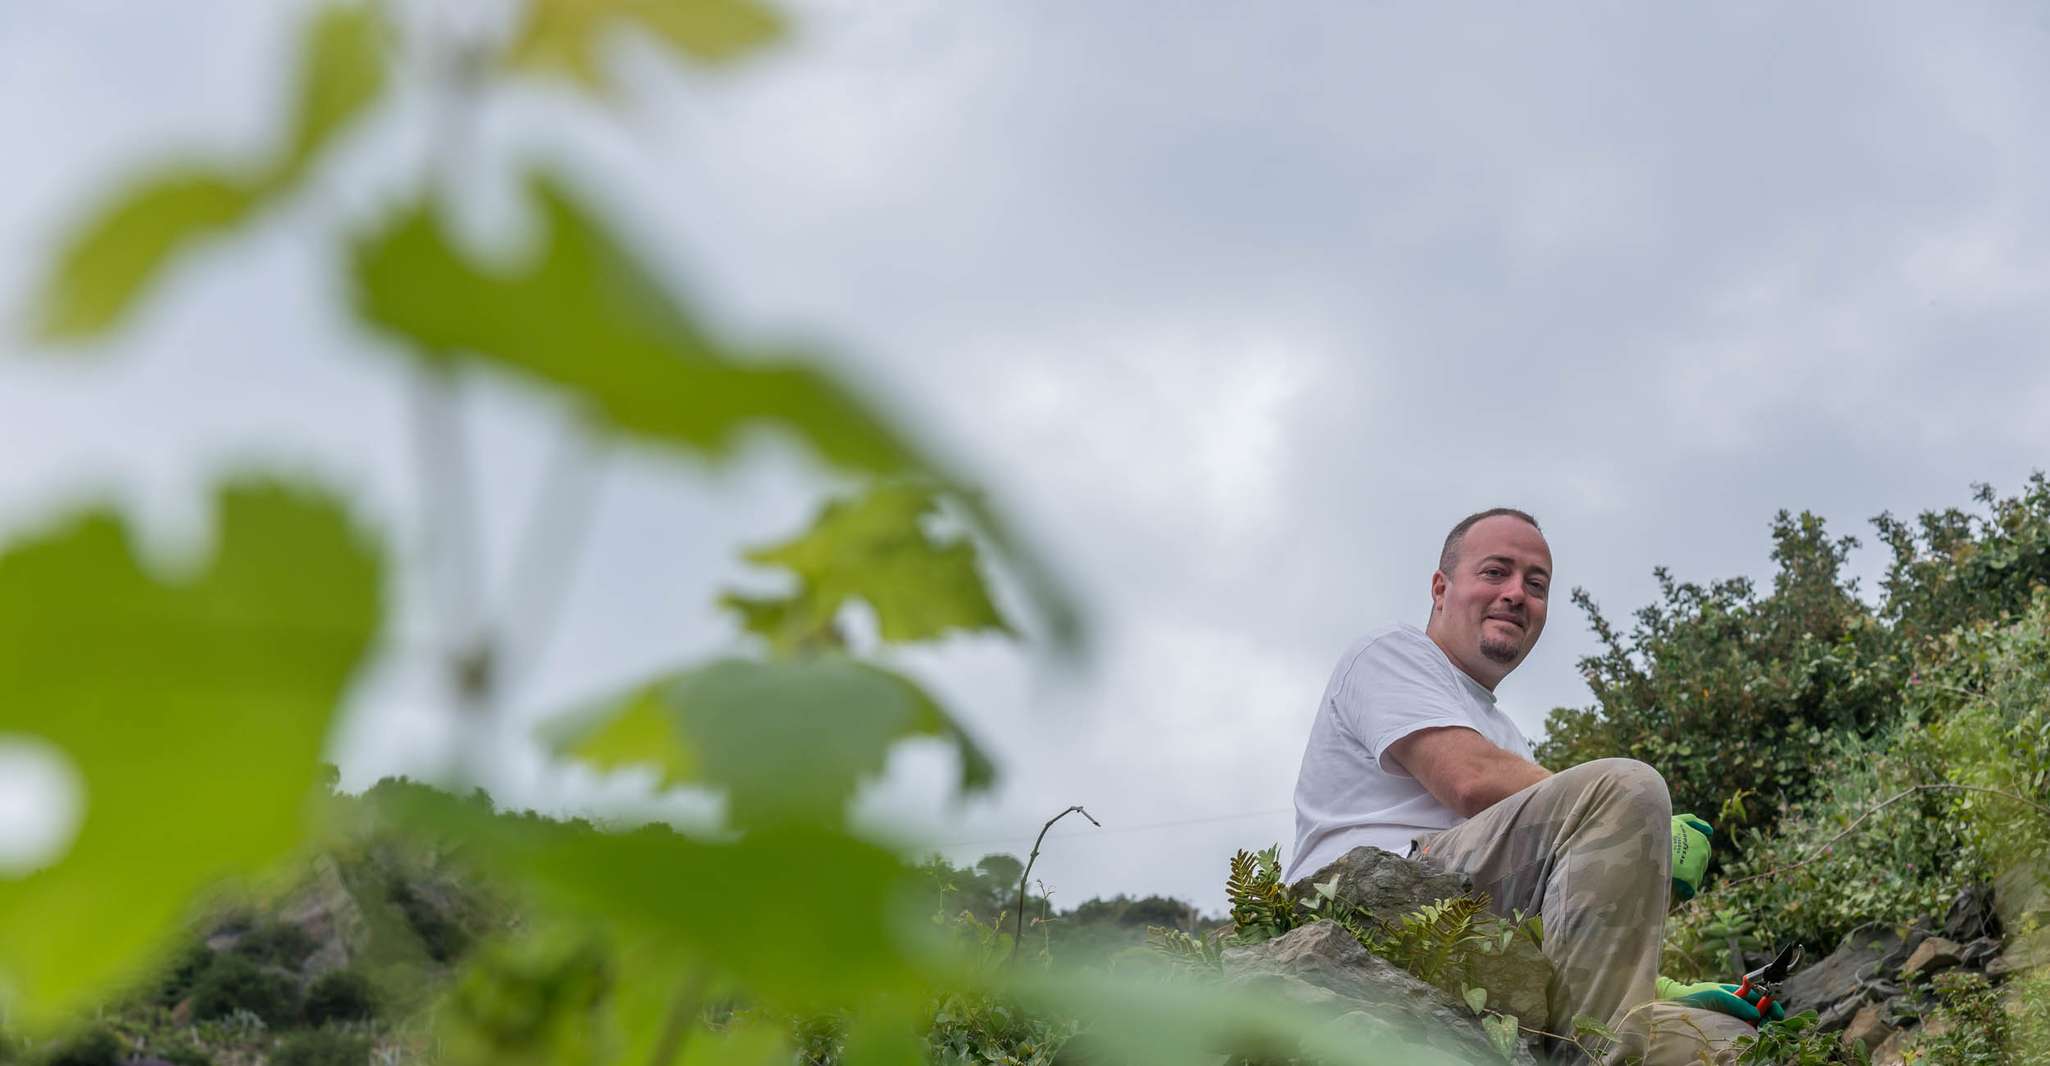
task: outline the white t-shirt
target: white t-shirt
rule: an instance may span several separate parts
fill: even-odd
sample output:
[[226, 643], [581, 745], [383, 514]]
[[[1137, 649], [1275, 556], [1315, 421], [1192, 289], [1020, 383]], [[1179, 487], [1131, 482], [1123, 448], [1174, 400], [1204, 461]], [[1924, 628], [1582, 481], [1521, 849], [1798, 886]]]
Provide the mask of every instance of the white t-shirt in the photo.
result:
[[1371, 845], [1400, 855], [1407, 854], [1412, 837], [1452, 827], [1465, 820], [1434, 797], [1386, 753], [1395, 742], [1421, 729], [1465, 725], [1514, 755], [1530, 758], [1532, 745], [1497, 706], [1492, 692], [1457, 667], [1421, 629], [1404, 623], [1378, 629], [1349, 648], [1336, 667], [1323, 696], [1306, 747], [1295, 793], [1296, 839], [1286, 877], [1290, 882], [1312, 873], [1359, 845]]

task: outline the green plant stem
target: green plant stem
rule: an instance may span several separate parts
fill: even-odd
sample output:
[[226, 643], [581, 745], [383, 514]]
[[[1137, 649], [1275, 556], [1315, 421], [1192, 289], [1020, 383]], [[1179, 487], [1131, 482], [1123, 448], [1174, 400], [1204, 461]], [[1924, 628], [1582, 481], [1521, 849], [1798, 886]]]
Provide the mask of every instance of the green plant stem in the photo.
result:
[[[1896, 793], [1864, 811], [1845, 828], [1820, 845], [1809, 855], [1793, 863], [1721, 884], [1716, 889], [1723, 890], [1753, 881], [1784, 874], [1805, 866], [1826, 855], [1833, 845], [1855, 831], [1873, 815], [1899, 801], [1917, 793], [1932, 791], [1962, 791], [1988, 794], [2005, 798], [2033, 809], [2050, 820], [2050, 807], [2018, 795], [2001, 790], [1974, 786], [1944, 783], [1915, 785]], [[1703, 898], [1708, 893], [1702, 893], [1690, 900], [1690, 904]]]
[[662, 1032], [651, 1054], [649, 1066], [668, 1066], [682, 1051], [694, 1026], [699, 1012], [703, 1006], [708, 979], [706, 972], [700, 967], [687, 975], [667, 1015]]
[[1072, 805], [1048, 820], [1043, 826], [1036, 839], [1020, 878], [1016, 909], [1016, 919], [1013, 948], [1007, 961], [1015, 961], [1022, 943], [1023, 919], [1026, 893], [1033, 864], [1040, 853], [1041, 845], [1048, 831], [1061, 819], [1072, 813], [1079, 813], [1100, 829], [1102, 825], [1080, 805]]

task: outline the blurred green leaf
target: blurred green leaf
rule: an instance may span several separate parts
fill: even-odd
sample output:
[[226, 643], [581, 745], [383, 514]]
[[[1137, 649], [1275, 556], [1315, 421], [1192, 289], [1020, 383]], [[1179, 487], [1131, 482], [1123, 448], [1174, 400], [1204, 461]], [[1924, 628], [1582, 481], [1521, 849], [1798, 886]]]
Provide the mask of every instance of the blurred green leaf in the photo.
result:
[[474, 355], [562, 389], [623, 432], [707, 453], [724, 454], [749, 425], [774, 424], [795, 433], [825, 459], [843, 467], [881, 473], [926, 467], [884, 418], [824, 370], [790, 362], [762, 360], [718, 342], [551, 179], [537, 178], [532, 182], [546, 237], [536, 260], [507, 270], [476, 263], [457, 248], [437, 212], [416, 207], [355, 248], [358, 308], [367, 320], [409, 341], [408, 353], [434, 361]]
[[0, 881], [0, 965], [21, 1016], [40, 1026], [138, 973], [177, 931], [198, 894], [224, 877], [258, 871], [298, 845], [332, 715], [379, 621], [380, 581], [378, 557], [333, 502], [290, 488], [243, 485], [223, 494], [212, 565], [201, 573], [167, 578], [143, 570], [119, 521], [104, 513], [85, 514], [0, 556], [0, 732], [38, 736], [64, 751], [83, 779], [85, 809], [76, 840], [53, 865], [18, 879]]
[[288, 151], [278, 164], [272, 183], [278, 186], [297, 182], [334, 134], [367, 110], [382, 92], [385, 77], [382, 36], [386, 29], [369, 4], [354, 3], [327, 8], [318, 15], [308, 32], [303, 53], [298, 98]]
[[36, 336], [44, 342], [86, 341], [117, 326], [183, 247], [241, 223], [268, 200], [291, 190], [303, 177], [318, 152], [338, 129], [365, 110], [382, 89], [381, 25], [367, 4], [352, 4], [325, 9], [309, 29], [302, 50], [299, 100], [286, 152], [264, 170], [241, 175], [228, 168], [196, 166], [173, 169], [133, 184], [72, 231], [56, 258], [56, 269], [45, 283], [38, 305]]
[[786, 568], [798, 577], [799, 588], [792, 597], [762, 599], [728, 595], [721, 602], [740, 611], [745, 626], [781, 646], [793, 636], [815, 632], [830, 626], [848, 600], [865, 600], [874, 610], [883, 640], [898, 642], [936, 639], [950, 630], [1013, 632], [991, 600], [978, 567], [975, 545], [964, 537], [941, 541], [929, 532], [926, 522], [939, 514], [938, 496], [930, 487], [904, 482], [876, 484], [860, 497], [827, 502], [809, 530], [792, 540], [747, 551], [746, 558], [760, 564]]
[[39, 300], [38, 338], [45, 341], [87, 340], [117, 325], [147, 287], [184, 245], [239, 223], [259, 201], [259, 191], [249, 183], [215, 171], [196, 169], [165, 174], [133, 185], [72, 234], [56, 258], [56, 267]]
[[919, 875], [888, 850], [830, 829], [796, 825], [753, 831], [736, 842], [711, 844], [656, 825], [627, 832], [604, 832], [585, 825], [492, 814], [454, 799], [422, 790], [399, 800], [398, 812], [419, 830], [450, 834], [467, 845], [478, 862], [528, 887], [536, 905], [563, 920], [617, 932], [622, 940], [677, 958], [705, 960], [762, 1002], [799, 1010], [924, 989], [916, 936]]
[[772, 41], [782, 33], [782, 20], [770, 9], [751, 0], [531, 0], [526, 23], [507, 55], [513, 67], [558, 72], [597, 92], [607, 89], [601, 52], [609, 32], [629, 26], [639, 28], [681, 55], [700, 62], [716, 63], [737, 58]]
[[1388, 1062], [1453, 1065], [1492, 1060], [1492, 1048], [1483, 1041], [1444, 1031], [1431, 1031], [1354, 1011], [1334, 1020], [1329, 1011], [1294, 1000], [1259, 983], [1215, 983], [1161, 978], [1137, 973], [1057, 968], [1039, 973], [1023, 973], [1011, 981], [1013, 995], [1039, 1010], [1080, 1021], [1085, 1029], [1075, 1042], [1074, 1059], [1084, 1063], [1117, 1063], [1126, 1066], [1182, 1066], [1187, 1063], [1237, 1061], [1241, 1055], [1263, 1061], [1301, 1057], [1330, 1066], [1377, 1066]]
[[661, 768], [666, 782], [704, 783], [726, 790], [729, 816], [736, 826], [805, 822], [837, 826], [858, 781], [882, 771], [890, 747], [907, 736], [933, 736], [954, 744], [962, 763], [960, 786], [967, 792], [992, 785], [996, 770], [985, 753], [933, 699], [908, 678], [872, 665], [832, 655], [769, 663], [732, 659], [718, 661], [633, 692], [623, 701], [597, 713], [581, 712], [549, 725], [545, 733], [559, 749], [579, 758], [592, 753], [598, 766], [649, 765]]
[[660, 770], [662, 786], [692, 783], [697, 780], [699, 761], [694, 750], [680, 737], [675, 715], [664, 699], [667, 681], [643, 686], [615, 705], [616, 709], [603, 709], [596, 715], [574, 714], [543, 729], [543, 740], [555, 737], [557, 751], [602, 771], [645, 765]]

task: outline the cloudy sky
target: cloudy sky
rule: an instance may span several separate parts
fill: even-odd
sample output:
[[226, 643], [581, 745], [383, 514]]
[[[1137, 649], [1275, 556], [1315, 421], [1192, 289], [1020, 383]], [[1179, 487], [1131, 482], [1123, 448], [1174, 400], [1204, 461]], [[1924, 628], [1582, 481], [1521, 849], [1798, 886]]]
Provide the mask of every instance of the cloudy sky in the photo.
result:
[[[1771, 514], [1804, 507], [1857, 534], [1872, 515], [1965, 503], [1973, 481], [2011, 490], [2050, 457], [2050, 137], [2050, 16], [2035, 4], [1582, 6], [1395, 4], [1054, 4], [806, 0], [787, 47], [727, 72], [684, 71], [628, 40], [613, 57], [631, 89], [608, 111], [538, 90], [490, 103], [458, 172], [477, 239], [515, 248], [524, 220], [510, 175], [522, 159], [553, 160], [599, 199], [644, 253], [741, 336], [812, 341], [979, 476], [1083, 592], [1096, 638], [1084, 672], [1055, 671], [1030, 647], [970, 638], [900, 656], [998, 751], [1007, 776], [994, 798], [947, 807], [944, 752], [911, 744], [860, 806], [864, 818], [961, 859], [1025, 847], [1045, 816], [1080, 802], [1105, 824], [1057, 829], [1038, 870], [1067, 906], [1096, 894], [1168, 892], [1216, 909], [1229, 852], [1291, 839], [1290, 788], [1317, 696], [1340, 650], [1367, 627], [1423, 618], [1437, 541], [1466, 512], [1501, 503], [1533, 510], [1551, 537], [1561, 587], [1584, 586], [1618, 619], [1649, 599], [1655, 564], [1688, 579], [1767, 574]], [[400, 361], [344, 317], [330, 237], [402, 196], [424, 152], [426, 113], [405, 101], [346, 145], [315, 196], [193, 257], [92, 361], [30, 359], [18, 322], [54, 242], [122, 173], [169, 158], [259, 158], [270, 138], [302, 8], [245, 0], [158, 6], [84, 0], [0, 7], [0, 315], [0, 533], [96, 498], [127, 507], [166, 559], [205, 543], [204, 487], [254, 459], [336, 485], [416, 563], [421, 519]], [[746, 575], [732, 549], [796, 529], [830, 483], [791, 448], [765, 440], [727, 469], [613, 445], [586, 453], [588, 521], [555, 625], [536, 631], [508, 713], [522, 721], [679, 662], [737, 646], [711, 594]], [[419, 581], [398, 589], [407, 607], [334, 740], [348, 783], [428, 770], [457, 742], [427, 658], [434, 635]], [[464, 428], [489, 464], [481, 490], [485, 567], [496, 608], [540, 485], [566, 440], [560, 410], [516, 384], [479, 377], [465, 389]], [[1583, 615], [1560, 597], [1538, 650], [1498, 694], [1532, 735], [1549, 709], [1589, 698], [1572, 663], [1592, 646]], [[491, 782], [507, 801], [591, 812], [633, 809], [648, 781], [552, 771], [505, 742]], [[50, 805], [19, 771], [0, 799], [7, 832], [29, 834]], [[1883, 563], [1871, 547], [1852, 559], [1870, 592]]]

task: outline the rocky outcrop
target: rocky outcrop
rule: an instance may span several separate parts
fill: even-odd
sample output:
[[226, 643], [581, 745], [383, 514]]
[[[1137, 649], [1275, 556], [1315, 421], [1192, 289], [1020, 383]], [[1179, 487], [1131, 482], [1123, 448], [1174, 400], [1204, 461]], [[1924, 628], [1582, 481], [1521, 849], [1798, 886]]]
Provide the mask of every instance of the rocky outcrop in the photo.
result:
[[[1352, 935], [1331, 921], [1319, 921], [1258, 945], [1227, 949], [1223, 964], [1228, 986], [1248, 992], [1278, 996], [1331, 1014], [1331, 1026], [1366, 1037], [1385, 1038], [1390, 1035], [1470, 1061], [1502, 1061], [1477, 1018], [1464, 1004], [1366, 951]], [[1529, 1048], [1519, 1041], [1508, 1061], [1536, 1064]]]
[[311, 878], [284, 900], [277, 912], [278, 920], [298, 927], [306, 932], [317, 946], [300, 968], [308, 978], [345, 968], [360, 954], [369, 939], [369, 925], [360, 905], [346, 884], [334, 859], [322, 854], [314, 862]]
[[[1292, 886], [1297, 898], [1316, 898], [1315, 885], [1334, 885], [1335, 903], [1384, 923], [1395, 923], [1425, 905], [1471, 892], [1471, 880], [1376, 848], [1358, 847]], [[1449, 975], [1439, 990], [1456, 997], [1464, 987], [1487, 989], [1487, 1008], [1511, 1015], [1526, 1027], [1544, 1029], [1549, 1017], [1549, 992], [1554, 970], [1539, 945], [1518, 934], [1471, 959], [1465, 972]]]

